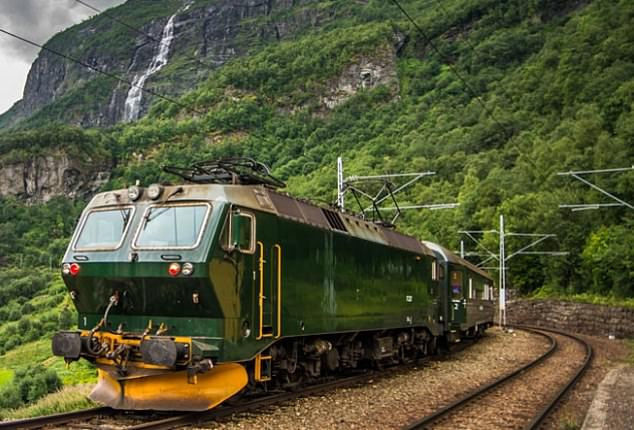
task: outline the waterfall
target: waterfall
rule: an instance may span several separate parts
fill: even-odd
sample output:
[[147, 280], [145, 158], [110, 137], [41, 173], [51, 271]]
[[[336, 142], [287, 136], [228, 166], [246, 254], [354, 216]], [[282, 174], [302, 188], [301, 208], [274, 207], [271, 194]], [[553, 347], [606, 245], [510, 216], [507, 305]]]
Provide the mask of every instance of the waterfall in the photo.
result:
[[151, 63], [144, 73], [135, 75], [125, 101], [124, 110], [124, 121], [128, 122], [136, 120], [139, 116], [144, 85], [147, 79], [152, 75], [156, 73], [166, 65], [168, 61], [169, 50], [171, 43], [174, 38], [174, 20], [178, 12], [171, 16], [163, 29], [161, 38], [156, 55], [152, 59]]

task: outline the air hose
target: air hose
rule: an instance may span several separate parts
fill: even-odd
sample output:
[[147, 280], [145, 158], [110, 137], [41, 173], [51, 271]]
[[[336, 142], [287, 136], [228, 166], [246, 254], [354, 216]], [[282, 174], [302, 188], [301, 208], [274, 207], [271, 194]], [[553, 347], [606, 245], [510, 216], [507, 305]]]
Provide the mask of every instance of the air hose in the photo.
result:
[[91, 329], [88, 337], [87, 348], [90, 353], [98, 357], [108, 346], [102, 346], [98, 349], [93, 349], [93, 339], [97, 339], [94, 335], [99, 329], [106, 326], [107, 322], [108, 314], [112, 306], [118, 304], [118, 298], [116, 295], [112, 295], [109, 299], [109, 302], [104, 313], [103, 317], [97, 325], [92, 329]]

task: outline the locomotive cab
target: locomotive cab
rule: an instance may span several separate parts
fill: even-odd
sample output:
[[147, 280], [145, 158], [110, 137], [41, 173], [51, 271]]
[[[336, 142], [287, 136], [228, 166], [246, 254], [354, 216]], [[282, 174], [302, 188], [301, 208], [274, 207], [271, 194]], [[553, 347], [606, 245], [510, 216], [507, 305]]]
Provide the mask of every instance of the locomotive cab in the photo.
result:
[[[230, 206], [221, 186], [192, 186], [165, 187], [158, 195], [137, 187], [100, 194], [94, 197], [83, 214], [63, 260], [63, 277], [79, 314], [78, 331], [58, 333], [53, 340], [53, 353], [70, 361], [83, 357], [94, 362], [99, 370], [99, 383], [90, 397], [113, 407], [128, 409], [170, 409], [204, 410], [214, 406], [242, 389], [248, 380], [244, 367], [235, 363], [223, 363], [225, 343], [240, 342], [239, 328], [243, 310], [236, 309], [235, 303], [239, 303], [233, 283], [227, 281], [227, 273], [238, 273], [237, 261], [226, 261], [234, 256], [219, 244], [227, 235]], [[232, 243], [238, 252], [244, 252], [251, 239], [250, 219], [244, 216], [233, 217]]]

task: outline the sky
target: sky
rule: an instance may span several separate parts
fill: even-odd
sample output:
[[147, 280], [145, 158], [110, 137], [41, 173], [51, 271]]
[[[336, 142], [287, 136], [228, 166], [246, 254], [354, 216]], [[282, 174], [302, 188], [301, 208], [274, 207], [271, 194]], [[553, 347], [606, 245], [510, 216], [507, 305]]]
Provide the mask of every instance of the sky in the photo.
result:
[[[48, 39], [58, 32], [82, 21], [97, 13], [74, 0], [0, 0], [0, 28], [24, 37], [40, 44], [44, 44]], [[4, 112], [21, 98], [29, 69], [38, 54], [39, 49], [26, 44], [0, 32], [0, 113]], [[82, 0], [83, 2], [101, 10], [123, 3], [126, 0]]]

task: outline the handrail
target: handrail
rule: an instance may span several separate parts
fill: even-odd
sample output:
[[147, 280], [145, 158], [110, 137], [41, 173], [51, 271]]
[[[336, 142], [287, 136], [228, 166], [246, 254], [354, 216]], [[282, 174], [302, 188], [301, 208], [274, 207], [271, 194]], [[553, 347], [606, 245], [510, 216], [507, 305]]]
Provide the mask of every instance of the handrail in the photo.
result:
[[279, 244], [275, 244], [274, 247], [277, 251], [277, 334], [274, 338], [279, 338], [281, 335], [281, 330], [282, 294], [282, 277], [281, 273], [282, 263], [282, 249]]
[[256, 340], [259, 340], [263, 338], [263, 311], [264, 289], [264, 246], [261, 241], [257, 241], [257, 245], [260, 251], [259, 256], [258, 262], [259, 276], [259, 301], [258, 299], [259, 307], [259, 331]]

